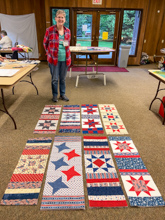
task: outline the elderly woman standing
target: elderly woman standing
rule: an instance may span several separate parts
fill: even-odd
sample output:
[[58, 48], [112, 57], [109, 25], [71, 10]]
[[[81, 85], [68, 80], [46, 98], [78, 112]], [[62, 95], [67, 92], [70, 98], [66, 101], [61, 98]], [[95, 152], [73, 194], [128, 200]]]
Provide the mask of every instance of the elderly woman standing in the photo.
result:
[[70, 44], [70, 39], [71, 37], [70, 30], [64, 26], [66, 15], [64, 11], [62, 10], [58, 10], [56, 14], [55, 20], [57, 24], [46, 29], [46, 32], [44, 38], [43, 44], [45, 49], [50, 70], [52, 78], [52, 87], [53, 101], [56, 102], [58, 101], [58, 82], [59, 80], [59, 85], [60, 95], [59, 99], [61, 99], [65, 101], [69, 101], [68, 97], [65, 94], [65, 87], [66, 89], [65, 81], [67, 70], [71, 63], [71, 56], [69, 48]]

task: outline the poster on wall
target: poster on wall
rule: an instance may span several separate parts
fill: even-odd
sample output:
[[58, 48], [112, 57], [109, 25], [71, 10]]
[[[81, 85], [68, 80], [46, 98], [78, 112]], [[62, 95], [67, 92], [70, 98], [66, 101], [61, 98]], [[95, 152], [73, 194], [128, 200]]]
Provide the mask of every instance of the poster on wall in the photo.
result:
[[103, 4], [102, 3], [102, 0], [92, 0], [92, 4], [99, 5]]

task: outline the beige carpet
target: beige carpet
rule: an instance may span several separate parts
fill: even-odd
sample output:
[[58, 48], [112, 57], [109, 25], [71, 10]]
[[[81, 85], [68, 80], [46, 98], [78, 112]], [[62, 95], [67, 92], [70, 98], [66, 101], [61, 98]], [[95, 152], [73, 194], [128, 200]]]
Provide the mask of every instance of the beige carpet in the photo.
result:
[[[67, 77], [66, 84], [66, 95], [71, 99], [68, 103], [59, 100], [58, 104], [115, 104], [118, 111], [129, 134], [138, 150], [141, 157], [164, 199], [165, 199], [165, 173], [164, 169], [165, 165], [165, 148], [164, 144], [165, 134], [165, 124], [163, 127], [161, 119], [157, 114], [160, 104], [159, 100], [154, 102], [151, 112], [149, 109], [149, 105], [155, 94], [158, 81], [148, 74], [147, 69], [157, 68], [155, 64], [136, 67], [128, 67], [129, 72], [115, 73], [106, 73], [107, 79], [107, 85], [103, 87], [103, 77], [101, 76], [97, 79], [88, 79], [84, 76], [80, 77], [78, 89], [75, 86], [77, 72], [72, 73], [72, 78]], [[46, 104], [56, 104], [51, 101], [52, 96], [51, 94], [50, 73], [46, 62], [41, 63], [38, 71], [33, 73], [33, 79], [39, 90], [39, 94], [37, 97], [35, 89], [30, 84], [24, 83], [19, 83], [15, 89], [15, 95], [12, 95], [11, 90], [4, 90], [8, 110], [12, 114], [16, 121], [18, 129], [14, 131], [14, 126], [10, 118], [6, 115], [0, 112], [0, 196], [1, 199], [26, 143], [27, 139], [30, 138], [45, 136], [54, 138], [54, 135], [50, 135], [32, 134], [41, 113]], [[34, 219], [41, 220], [58, 219], [63, 220], [67, 219], [74, 220], [88, 219], [92, 220], [99, 219], [112, 219], [117, 220], [136, 219], [140, 220], [157, 219], [165, 219], [165, 207], [155, 208], [132, 208], [132, 207], [117, 209], [109, 208], [93, 209], [89, 209], [88, 204], [85, 176], [84, 172], [84, 181], [86, 200], [86, 211], [40, 211], [40, 206], [43, 188], [42, 184], [42, 190], [40, 194], [38, 206], [0, 206], [0, 220], [13, 220]], [[165, 95], [163, 91], [159, 94], [161, 98]], [[2, 108], [1, 97], [0, 99], [0, 108]], [[62, 135], [57, 132], [56, 135]]]

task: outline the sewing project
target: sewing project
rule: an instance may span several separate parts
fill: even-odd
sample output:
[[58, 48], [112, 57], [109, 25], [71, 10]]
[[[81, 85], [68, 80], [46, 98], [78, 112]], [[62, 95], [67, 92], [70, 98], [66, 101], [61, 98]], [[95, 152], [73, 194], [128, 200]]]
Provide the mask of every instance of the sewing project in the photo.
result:
[[83, 104], [82, 106], [81, 104], [81, 110], [82, 126], [82, 132], [85, 134], [100, 134], [104, 133], [100, 117], [99, 112], [97, 105], [93, 104], [95, 105], [87, 104], [88, 105]]
[[63, 108], [61, 120], [59, 131], [61, 133], [80, 133], [80, 106], [78, 105], [64, 105]]
[[133, 142], [130, 137], [114, 137], [110, 136], [109, 139], [111, 146], [113, 152], [116, 160], [117, 164], [125, 189], [127, 195], [131, 206], [147, 207], [164, 206], [165, 204], [165, 203], [158, 189], [149, 173], [142, 160]]
[[86, 174], [87, 189], [88, 193], [89, 206], [90, 208], [97, 207], [127, 207], [127, 203], [121, 187], [113, 161], [112, 157], [109, 150], [108, 141], [106, 137], [105, 136], [101, 137], [91, 136], [84, 136], [84, 154]]
[[58, 122], [60, 116], [61, 108], [63, 106], [59, 105], [46, 105], [44, 108], [42, 113], [37, 124], [33, 133], [37, 133], [48, 134], [55, 133], [57, 128]]
[[99, 107], [101, 115], [105, 130], [107, 134], [119, 134], [123, 135], [124, 134], [128, 134], [128, 133], [118, 112], [114, 104], [99, 104]]
[[51, 145], [52, 139], [50, 138], [37, 138], [33, 139], [29, 139], [26, 144], [25, 148], [14, 171], [6, 190], [1, 201], [1, 205], [37, 205], [40, 191], [47, 161]]
[[81, 137], [77, 137], [69, 136], [68, 137], [62, 136], [55, 136], [54, 142], [49, 162], [45, 185], [41, 205], [41, 210], [50, 210], [57, 209], [55, 210], [64, 209], [85, 209], [84, 191], [83, 182], [82, 170], [81, 147]]

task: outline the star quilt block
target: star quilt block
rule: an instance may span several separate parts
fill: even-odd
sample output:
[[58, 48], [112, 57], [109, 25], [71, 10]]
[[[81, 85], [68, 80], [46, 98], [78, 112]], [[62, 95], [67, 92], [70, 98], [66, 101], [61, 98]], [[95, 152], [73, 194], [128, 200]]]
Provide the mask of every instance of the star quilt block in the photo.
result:
[[110, 153], [107, 138], [105, 137], [84, 136], [83, 140], [84, 142], [84, 157], [85, 163], [86, 179], [88, 195], [89, 205], [90, 208], [99, 207], [127, 207], [127, 203], [121, 187], [113, 161], [112, 157]]
[[60, 115], [61, 109], [61, 105], [46, 105], [43, 110], [38, 122], [33, 133], [50, 134], [55, 133], [57, 128], [58, 122]]
[[152, 178], [149, 173], [140, 156], [133, 142], [130, 137], [119, 137], [121, 136], [116, 137], [110, 136], [109, 139], [119, 171], [121, 175], [121, 176], [125, 189], [127, 195], [131, 206], [147, 207], [164, 206], [165, 204], [165, 203], [161, 195]]
[[59, 131], [61, 133], [80, 133], [80, 106], [78, 105], [65, 105], [64, 104], [63, 109], [61, 120]]

